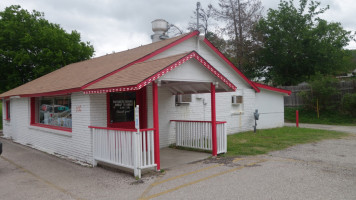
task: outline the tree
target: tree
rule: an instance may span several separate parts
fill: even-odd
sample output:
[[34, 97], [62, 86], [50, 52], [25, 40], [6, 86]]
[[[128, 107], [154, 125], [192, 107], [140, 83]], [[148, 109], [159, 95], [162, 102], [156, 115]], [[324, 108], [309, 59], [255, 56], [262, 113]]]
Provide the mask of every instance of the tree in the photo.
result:
[[225, 23], [226, 27], [222, 29], [227, 35], [229, 39], [228, 42], [229, 46], [230, 56], [234, 64], [236, 64], [239, 69], [244, 72], [249, 71], [244, 68], [253, 67], [254, 63], [254, 53], [257, 52], [261, 45], [253, 39], [255, 38], [253, 31], [255, 25], [261, 17], [261, 13], [263, 9], [262, 5], [260, 0], [219, 0], [219, 8], [213, 8], [213, 12], [216, 19]]
[[345, 53], [343, 49], [353, 37], [350, 32], [343, 29], [340, 23], [330, 23], [318, 17], [318, 16], [326, 11], [330, 7], [320, 8], [320, 2], [304, 0], [299, 0], [299, 8], [295, 8], [293, 0], [281, 0], [277, 10], [269, 9], [266, 18], [262, 18], [257, 25], [256, 29], [263, 37], [263, 49], [259, 52], [260, 64], [260, 71], [264, 72], [263, 75], [267, 81], [271, 81], [275, 85], [293, 85], [310, 79], [310, 77], [318, 73], [325, 75], [332, 74], [340, 70], [343, 66], [343, 58]]
[[30, 81], [71, 63], [88, 59], [93, 56], [94, 50], [92, 45], [88, 42], [81, 42], [79, 33], [74, 31], [67, 33], [57, 24], [50, 23], [44, 18], [44, 14], [37, 11], [31, 13], [17, 5], [13, 5], [0, 12], [0, 93]]
[[318, 73], [316, 75], [312, 77], [312, 79], [308, 82], [312, 90], [308, 91], [304, 91], [299, 93], [299, 94], [302, 98], [305, 104], [305, 107], [312, 110], [316, 110], [316, 112], [318, 108], [320, 111], [331, 110], [337, 110], [340, 104], [336, 99], [340, 92], [337, 86], [338, 82], [338, 81], [335, 77], [322, 75]]
[[197, 10], [194, 10], [193, 12], [193, 16], [190, 18], [193, 20], [189, 23], [188, 28], [190, 31], [202, 29], [204, 30], [204, 34], [207, 35], [209, 31], [211, 33], [212, 33], [209, 29], [210, 26], [212, 22], [212, 10], [213, 8], [211, 4], [210, 3], [206, 9], [205, 9], [200, 6], [200, 4], [199, 3], [198, 11], [199, 25], [198, 29], [197, 28]]

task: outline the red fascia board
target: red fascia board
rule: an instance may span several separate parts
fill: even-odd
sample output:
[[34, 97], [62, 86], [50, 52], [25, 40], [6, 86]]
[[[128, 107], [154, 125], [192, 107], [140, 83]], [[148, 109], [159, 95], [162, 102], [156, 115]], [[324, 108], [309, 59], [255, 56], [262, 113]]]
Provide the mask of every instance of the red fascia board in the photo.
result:
[[117, 87], [106, 88], [98, 89], [86, 90], [85, 93], [90, 94], [101, 93], [114, 92], [118, 92], [131, 91], [138, 90], [146, 86], [150, 83], [154, 81], [175, 68], [181, 65], [189, 60], [194, 58], [210, 71], [212, 73], [228, 86], [235, 91], [237, 87], [232, 83], [218, 71], [211, 65], [201, 56], [197, 53], [197, 52], [193, 51], [192, 52], [174, 62], [158, 72], [147, 78], [143, 81], [139, 83], [136, 85]]
[[291, 91], [290, 90], [286, 90], [278, 88], [273, 87], [266, 85], [254, 82], [256, 83], [254, 83], [257, 87], [261, 88], [277, 92], [284, 93], [290, 95], [291, 93]]
[[84, 89], [116, 73], [120, 71], [137, 63], [143, 62], [173, 47], [190, 38], [199, 34], [199, 32], [197, 31], [193, 31], [193, 32], [171, 43], [151, 53], [147, 54], [147, 55], [120, 68], [116, 70], [97, 79], [81, 87], [81, 89]]
[[72, 132], [72, 128], [58, 127], [60, 126], [47, 125], [43, 124], [35, 123], [34, 124], [30, 124], [31, 126], [35, 126], [45, 128], [57, 130], [69, 132]]
[[[202, 123], [211, 123], [211, 121], [201, 121], [187, 120], [169, 120], [172, 122], [187, 122]], [[223, 123], [228, 123], [225, 121], [216, 121], [216, 123], [222, 124]]]
[[118, 128], [104, 127], [90, 126], [87, 127], [89, 128], [100, 129], [105, 130], [109, 130], [122, 131], [133, 132], [137, 132], [137, 129], [130, 129]]
[[81, 90], [81, 88], [76, 88], [72, 89], [69, 89], [56, 91], [50, 92], [40, 93], [30, 94], [26, 94], [18, 95], [21, 97], [31, 97], [48, 96], [56, 96], [60, 95], [69, 94], [75, 92], [80, 92]]
[[205, 44], [206, 44], [216, 53], [233, 69], [236, 72], [257, 92], [260, 92], [259, 88], [255, 86], [253, 82], [248, 79], [242, 72], [237, 69], [232, 62], [218, 50], [209, 40], [205, 38], [204, 40]]

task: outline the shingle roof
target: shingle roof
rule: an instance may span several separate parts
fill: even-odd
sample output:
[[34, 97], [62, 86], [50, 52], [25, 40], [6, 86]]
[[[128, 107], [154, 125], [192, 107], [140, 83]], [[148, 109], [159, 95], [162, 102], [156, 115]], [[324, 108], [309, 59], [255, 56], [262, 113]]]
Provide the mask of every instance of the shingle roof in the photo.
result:
[[212, 75], [221, 80], [221, 83], [228, 87], [221, 87], [222, 91], [228, 91], [226, 90], [236, 91], [236, 86], [232, 83], [224, 76], [195, 51], [190, 52], [184, 53], [166, 57], [160, 59], [152, 60], [135, 64], [99, 81], [91, 85], [82, 91], [86, 94], [99, 93], [116, 92], [138, 90], [146, 86], [152, 82], [158, 79], [191, 59], [195, 60], [212, 73]]
[[155, 55], [161, 50], [167, 48], [176, 43], [178, 43], [198, 34], [198, 32], [196, 31], [162, 41], [153, 43], [122, 52], [107, 55], [76, 63], [71, 64], [50, 73], [32, 81], [6, 92], [0, 95], [0, 97], [19, 96], [24, 96], [28, 95], [50, 93], [50, 92], [71, 90], [76, 89], [79, 91], [85, 86], [103, 77], [120, 69], [145, 60]]
[[107, 88], [115, 87], [130, 86], [136, 85], [141, 82], [158, 72], [162, 70], [171, 64], [185, 56], [191, 52], [180, 54], [159, 59], [155, 60], [138, 63], [131, 66], [122, 70], [118, 73], [117, 73], [86, 88], [87, 90]]

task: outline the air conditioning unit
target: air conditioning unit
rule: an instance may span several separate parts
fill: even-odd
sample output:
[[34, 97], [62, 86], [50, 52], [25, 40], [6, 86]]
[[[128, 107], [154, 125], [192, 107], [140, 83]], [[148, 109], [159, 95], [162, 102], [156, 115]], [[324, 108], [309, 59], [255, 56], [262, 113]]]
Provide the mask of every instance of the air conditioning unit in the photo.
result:
[[184, 94], [182, 95], [176, 95], [176, 104], [178, 104], [191, 103], [192, 101], [192, 94]]
[[243, 96], [241, 96], [233, 95], [232, 98], [232, 104], [235, 105], [242, 104], [243, 102]]

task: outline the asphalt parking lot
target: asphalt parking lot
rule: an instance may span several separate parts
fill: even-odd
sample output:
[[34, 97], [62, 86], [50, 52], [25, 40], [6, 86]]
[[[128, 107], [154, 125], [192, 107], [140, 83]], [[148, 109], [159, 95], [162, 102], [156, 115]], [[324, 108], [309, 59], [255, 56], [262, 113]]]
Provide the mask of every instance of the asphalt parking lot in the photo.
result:
[[132, 175], [105, 169], [99, 167], [95, 168], [84, 167], [63, 159], [37, 151], [31, 148], [16, 144], [8, 140], [0, 139], [4, 146], [4, 151], [0, 159], [0, 199], [356, 199], [356, 130], [351, 127], [350, 136], [334, 140], [327, 140], [315, 143], [294, 146], [285, 150], [273, 152], [267, 155], [235, 158], [231, 159], [210, 159], [170, 168], [163, 173], [153, 173], [144, 175], [141, 181], [136, 181]]

